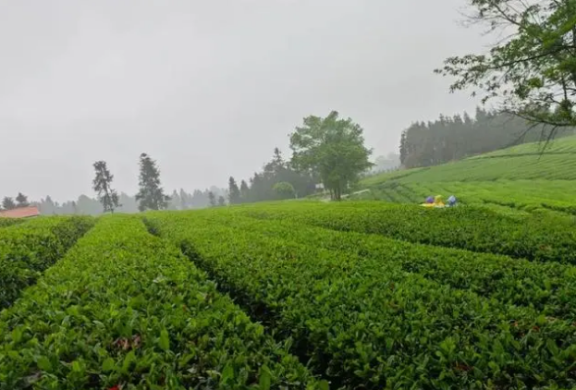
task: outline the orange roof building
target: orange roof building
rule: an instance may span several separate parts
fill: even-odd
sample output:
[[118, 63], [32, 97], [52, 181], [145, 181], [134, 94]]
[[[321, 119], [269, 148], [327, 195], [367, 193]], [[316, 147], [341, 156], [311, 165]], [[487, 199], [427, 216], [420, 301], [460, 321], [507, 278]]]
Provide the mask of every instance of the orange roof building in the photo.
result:
[[0, 218], [27, 218], [36, 217], [40, 215], [38, 207], [34, 206], [28, 206], [30, 207], [25, 207], [8, 210], [0, 211]]

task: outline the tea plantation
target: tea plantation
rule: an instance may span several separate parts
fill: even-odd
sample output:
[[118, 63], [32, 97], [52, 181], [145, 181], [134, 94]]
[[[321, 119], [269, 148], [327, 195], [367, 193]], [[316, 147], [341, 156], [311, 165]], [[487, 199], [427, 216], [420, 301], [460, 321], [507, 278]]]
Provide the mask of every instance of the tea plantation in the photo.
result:
[[441, 194], [445, 196], [455, 195], [461, 203], [485, 206], [501, 212], [544, 212], [553, 211], [576, 216], [576, 136], [554, 140], [547, 146], [539, 143], [525, 144], [442, 165], [398, 171], [373, 176], [365, 179], [360, 183], [360, 187], [370, 189], [357, 197], [365, 200], [376, 199], [396, 203], [422, 203], [426, 197]]
[[483, 208], [425, 209], [421, 207], [370, 202], [319, 203], [315, 202], [290, 202], [201, 210], [92, 217], [46, 217], [0, 227], [0, 389], [480, 389], [567, 389], [576, 387], [576, 226], [574, 221], [549, 215], [505, 215]]

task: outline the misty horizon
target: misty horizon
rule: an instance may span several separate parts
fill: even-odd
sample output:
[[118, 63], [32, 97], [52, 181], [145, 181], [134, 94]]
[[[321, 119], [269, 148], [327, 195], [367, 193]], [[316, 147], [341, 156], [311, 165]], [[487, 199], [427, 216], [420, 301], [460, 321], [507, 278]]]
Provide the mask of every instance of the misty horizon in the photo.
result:
[[465, 93], [448, 94], [449, 81], [432, 73], [447, 56], [481, 50], [483, 41], [476, 30], [461, 27], [463, 2], [454, 0], [438, 3], [416, 0], [391, 5], [380, 1], [224, 1], [182, 1], [164, 2], [142, 1], [84, 3], [60, 0], [47, 3], [39, 1], [5, 2], [0, 7], [0, 45], [4, 54], [0, 75], [0, 196], [14, 196], [20, 191], [36, 201], [48, 195], [59, 201], [72, 200], [83, 194], [92, 196], [93, 162], [104, 159], [115, 177], [114, 186], [119, 192], [135, 195], [138, 185], [138, 156], [145, 152], [158, 162], [164, 191], [225, 187], [229, 176], [244, 181], [261, 168], [278, 146], [289, 159], [288, 136], [308, 115], [326, 116], [332, 109], [362, 125], [367, 147], [374, 149], [373, 158], [397, 151], [401, 131], [416, 121], [434, 120], [439, 116], [473, 111], [478, 102]]

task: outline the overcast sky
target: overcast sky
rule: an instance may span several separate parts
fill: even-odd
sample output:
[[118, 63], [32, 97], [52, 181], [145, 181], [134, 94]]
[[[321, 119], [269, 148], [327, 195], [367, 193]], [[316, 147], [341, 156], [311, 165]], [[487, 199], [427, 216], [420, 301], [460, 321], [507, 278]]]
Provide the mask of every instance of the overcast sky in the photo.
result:
[[400, 132], [415, 120], [435, 120], [440, 113], [449, 114], [473, 109], [476, 103], [466, 94], [448, 94], [449, 81], [431, 73], [445, 57], [481, 50], [483, 41], [477, 30], [465, 29], [459, 24], [466, 0], [155, 0], [66, 0], [0, 0], [0, 196], [15, 196], [19, 190], [36, 199], [50, 195], [58, 201], [72, 199], [83, 193], [92, 196], [93, 161], [105, 160], [116, 177], [115, 188], [133, 195], [137, 190], [139, 153], [146, 152], [159, 162], [166, 191], [182, 187], [189, 191], [214, 185], [225, 186], [230, 175], [246, 179], [270, 158], [275, 145], [288, 153], [288, 134], [309, 114], [324, 116], [333, 109], [363, 125], [368, 146], [378, 155], [397, 150]]

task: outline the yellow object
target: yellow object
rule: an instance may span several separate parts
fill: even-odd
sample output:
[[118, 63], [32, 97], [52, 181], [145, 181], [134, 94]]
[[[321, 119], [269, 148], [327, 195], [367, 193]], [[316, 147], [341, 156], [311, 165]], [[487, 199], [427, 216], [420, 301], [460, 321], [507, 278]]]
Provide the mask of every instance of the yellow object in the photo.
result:
[[441, 195], [437, 195], [434, 200], [434, 203], [438, 205], [440, 204], [444, 205], [444, 201], [443, 203], [442, 197]]
[[437, 195], [434, 199], [434, 203], [425, 203], [420, 205], [424, 207], [430, 208], [434, 207], [435, 208], [441, 208], [445, 207], [445, 203], [443, 202], [442, 197], [441, 195]]

